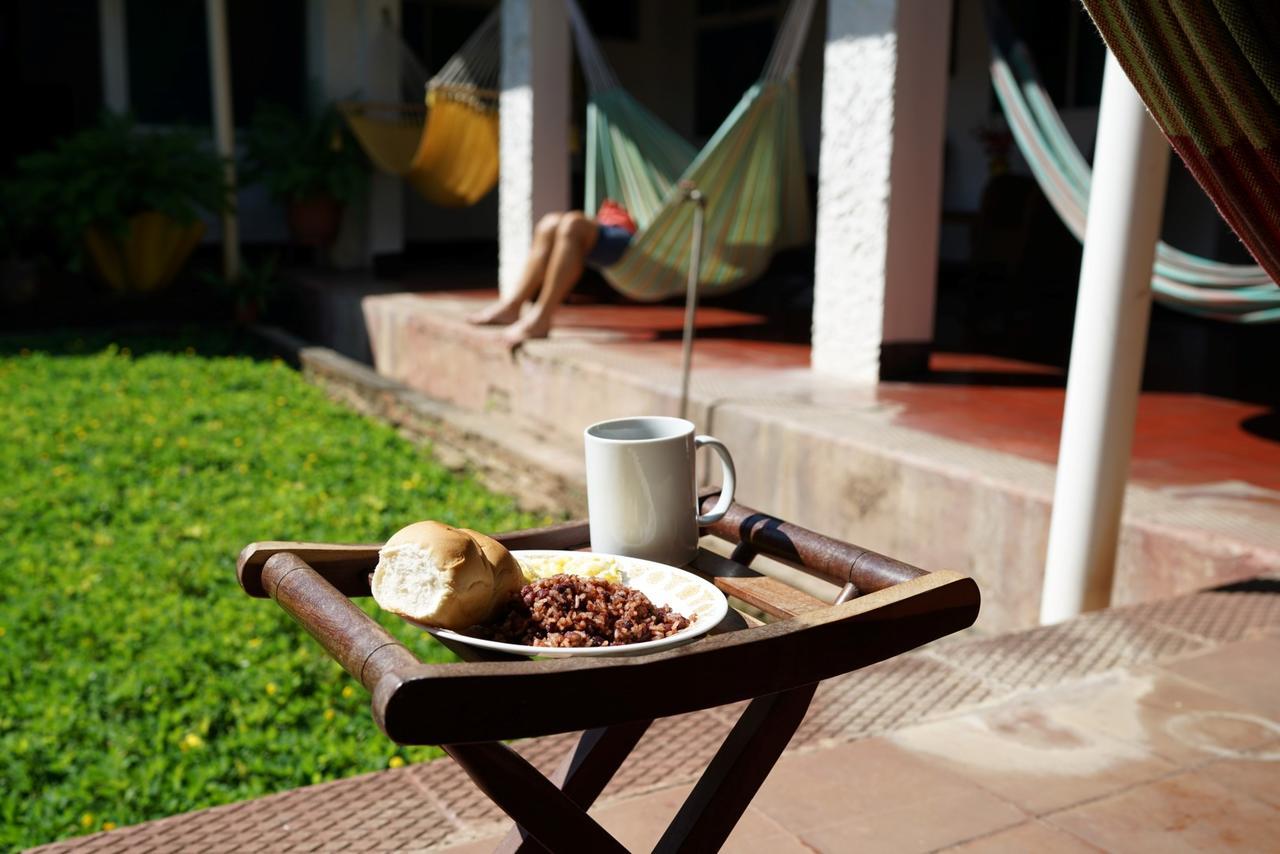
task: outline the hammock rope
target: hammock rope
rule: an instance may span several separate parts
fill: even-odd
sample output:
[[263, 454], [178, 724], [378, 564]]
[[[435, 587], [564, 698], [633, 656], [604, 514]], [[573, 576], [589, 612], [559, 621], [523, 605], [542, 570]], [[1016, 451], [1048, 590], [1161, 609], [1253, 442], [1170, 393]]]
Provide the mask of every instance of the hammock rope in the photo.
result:
[[[1079, 241], [1084, 239], [1092, 170], [1070, 135], [1044, 89], [1026, 45], [1019, 40], [996, 0], [988, 0], [986, 7], [991, 49], [991, 74], [993, 86], [1015, 141], [1042, 191], [1064, 224]], [[1260, 266], [1222, 263], [1177, 249], [1161, 241], [1157, 246], [1151, 281], [1154, 300], [1171, 308], [1197, 316], [1244, 324], [1280, 322], [1280, 290]]]
[[432, 94], [462, 100], [475, 106], [479, 109], [492, 111], [497, 109], [499, 78], [501, 66], [501, 42], [499, 10], [495, 9], [427, 84], [428, 101]]
[[498, 91], [501, 60], [500, 12], [496, 8], [433, 78], [428, 79], [425, 68], [386, 18], [371, 48], [371, 56], [398, 55], [402, 86], [412, 101], [398, 104], [347, 102], [339, 107], [361, 146], [380, 170], [403, 178], [428, 201], [444, 207], [462, 207], [474, 204], [493, 190], [498, 178]]
[[639, 301], [658, 301], [684, 292], [688, 275], [694, 212], [678, 188], [682, 182], [692, 182], [706, 198], [704, 245], [698, 277], [702, 296], [732, 291], [760, 277], [778, 249], [804, 244], [812, 233], [799, 115], [796, 73], [816, 0], [791, 0], [762, 73], [704, 147], [697, 150], [623, 89], [575, 1], [566, 0], [574, 41], [589, 93], [587, 125], [585, 212], [593, 216], [604, 197], [616, 199], [626, 207], [640, 228], [622, 259], [601, 272], [616, 289]]

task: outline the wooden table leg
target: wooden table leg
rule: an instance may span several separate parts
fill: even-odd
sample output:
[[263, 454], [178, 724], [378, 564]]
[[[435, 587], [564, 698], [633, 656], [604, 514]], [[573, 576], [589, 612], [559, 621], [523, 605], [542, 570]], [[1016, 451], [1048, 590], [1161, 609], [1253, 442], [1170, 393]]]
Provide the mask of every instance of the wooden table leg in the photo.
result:
[[754, 699], [743, 713], [654, 849], [655, 853], [716, 851], [720, 849], [803, 720], [817, 686], [817, 683]]
[[[568, 752], [559, 768], [549, 780], [583, 811], [590, 807], [629, 755], [652, 722], [648, 721], [638, 721], [586, 731], [581, 734], [573, 749]], [[517, 823], [495, 850], [495, 854], [540, 854], [546, 850]]]
[[585, 851], [626, 854], [626, 849], [559, 788], [512, 749], [499, 742], [442, 745], [443, 749], [459, 764], [486, 795], [544, 848], [553, 852]]

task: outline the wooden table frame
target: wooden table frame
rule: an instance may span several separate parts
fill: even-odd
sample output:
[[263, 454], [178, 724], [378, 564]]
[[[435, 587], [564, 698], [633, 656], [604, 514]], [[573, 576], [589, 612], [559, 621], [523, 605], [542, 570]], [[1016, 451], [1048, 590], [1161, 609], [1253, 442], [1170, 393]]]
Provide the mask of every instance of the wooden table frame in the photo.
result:
[[[656, 846], [655, 852], [711, 851], [723, 844], [799, 726], [820, 681], [887, 659], [973, 624], [981, 599], [973, 579], [950, 572], [928, 572], [882, 555], [816, 533], [735, 503], [724, 518], [703, 531], [735, 545], [729, 559], [702, 550], [690, 569], [712, 580], [723, 592], [775, 618], [765, 624], [735, 610], [708, 636], [671, 650], [646, 656], [531, 660], [451, 644], [463, 664], [425, 664], [348, 599], [367, 595], [379, 546], [276, 542], [253, 543], [242, 550], [236, 570], [243, 589], [251, 596], [274, 599], [371, 693], [373, 719], [396, 743], [440, 745], [517, 824], [498, 851], [625, 851], [587, 812], [654, 719], [747, 700], [748, 705]], [[555, 774], [548, 779], [502, 741], [576, 731], [582, 734]], [[580, 549], [589, 545], [586, 521], [496, 536], [509, 548]], [[836, 603], [825, 603], [751, 567], [758, 555], [766, 555], [842, 587]], [[555, 697], [577, 698], [573, 703], [546, 702]], [[717, 495], [703, 496], [707, 508]]]

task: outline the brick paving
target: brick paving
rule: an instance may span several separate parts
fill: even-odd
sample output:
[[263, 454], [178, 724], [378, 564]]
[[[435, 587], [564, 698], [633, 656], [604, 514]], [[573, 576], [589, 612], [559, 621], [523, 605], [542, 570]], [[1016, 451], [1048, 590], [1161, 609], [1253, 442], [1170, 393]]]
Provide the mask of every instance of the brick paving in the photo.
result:
[[[1164, 601], [1087, 615], [1064, 624], [996, 637], [951, 639], [822, 685], [802, 728], [726, 846], [731, 851], [957, 850], [978, 851], [1272, 850], [1280, 822], [1280, 682], [1273, 677], [1280, 654], [1280, 578], [1271, 577]], [[305, 788], [43, 846], [36, 851], [488, 851], [509, 824], [454, 764], [443, 760]], [[632, 850], [650, 848], [734, 720], [739, 709], [725, 707], [656, 722], [592, 813]], [[571, 735], [521, 741], [515, 746], [537, 766], [548, 771], [571, 742]]]

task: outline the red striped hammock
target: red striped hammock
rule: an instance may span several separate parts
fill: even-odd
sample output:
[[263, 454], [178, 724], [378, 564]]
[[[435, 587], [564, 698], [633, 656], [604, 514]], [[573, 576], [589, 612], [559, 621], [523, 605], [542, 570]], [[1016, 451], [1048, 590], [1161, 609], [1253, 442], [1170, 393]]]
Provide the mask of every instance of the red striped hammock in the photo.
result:
[[1274, 281], [1280, 281], [1280, 0], [1082, 0], [1102, 36], [1174, 148], [1242, 241]]

